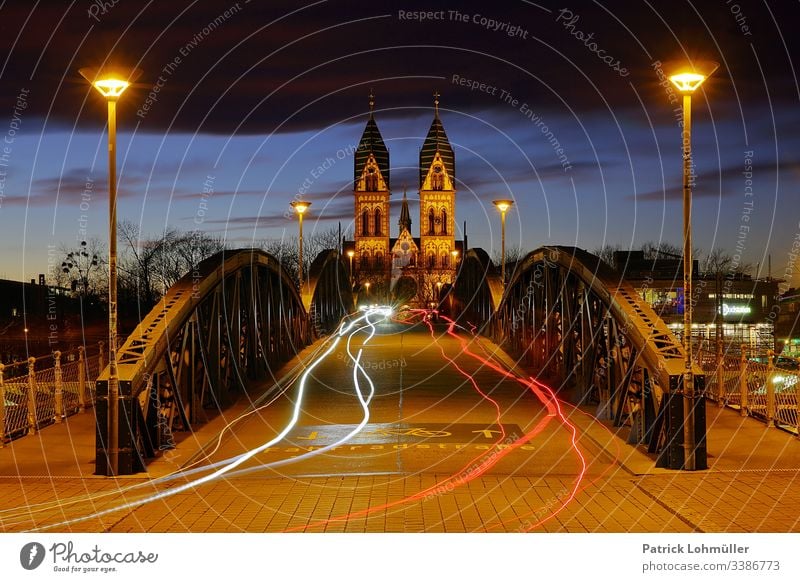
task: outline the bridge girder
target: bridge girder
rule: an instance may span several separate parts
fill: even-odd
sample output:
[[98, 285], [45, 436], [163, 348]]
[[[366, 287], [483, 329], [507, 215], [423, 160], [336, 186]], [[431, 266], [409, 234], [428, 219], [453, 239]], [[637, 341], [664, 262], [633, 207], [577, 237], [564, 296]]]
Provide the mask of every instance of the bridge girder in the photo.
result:
[[[339, 277], [344, 264], [336, 251], [325, 251], [312, 263], [311, 276], [304, 290], [309, 294], [305, 303], [294, 280], [274, 257], [257, 248], [221, 252], [205, 260], [170, 288], [162, 299], [141, 322], [117, 352], [121, 399], [119, 475], [145, 470], [143, 459], [175, 445], [171, 435], [177, 430], [187, 430], [207, 418], [209, 409], [221, 410], [229, 403], [234, 393], [244, 390], [249, 382], [275, 377], [274, 372], [315, 337], [337, 323], [352, 301], [349, 285], [343, 287]], [[106, 473], [107, 393], [109, 367], [98, 378], [97, 474]], [[317, 314], [312, 322], [308, 311]]]
[[[475, 274], [493, 273], [484, 252], [465, 257], [466, 279], [457, 283], [461, 311], [499, 344], [537, 370], [541, 377], [576, 385], [575, 401], [597, 400], [597, 416], [613, 419], [616, 425], [631, 424], [630, 443], [648, 442], [651, 452], [668, 451], [672, 458], [664, 462], [671, 467], [682, 464], [682, 456], [676, 446], [681, 428], [676, 423], [681, 393], [685, 362], [683, 348], [663, 321], [630, 283], [594, 255], [576, 247], [548, 246], [534, 250], [517, 264], [500, 301], [495, 303], [494, 283]], [[696, 386], [703, 388], [703, 373], [699, 366], [695, 366]], [[477, 308], [470, 307], [465, 300], [470, 298], [477, 302]], [[481, 317], [491, 304], [491, 318]]]

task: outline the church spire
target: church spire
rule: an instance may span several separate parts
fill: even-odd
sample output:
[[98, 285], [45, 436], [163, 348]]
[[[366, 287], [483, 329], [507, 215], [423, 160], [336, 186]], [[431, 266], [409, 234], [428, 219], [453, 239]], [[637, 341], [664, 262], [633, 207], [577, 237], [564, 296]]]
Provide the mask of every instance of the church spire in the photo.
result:
[[409, 210], [407, 196], [405, 186], [404, 190], [400, 216], [398, 223], [399, 227], [399, 232], [401, 235], [404, 229], [411, 233], [411, 225], [412, 223]]
[[423, 184], [433, 161], [437, 155], [440, 155], [447, 171], [448, 176], [452, 183], [455, 184], [455, 162], [454, 153], [442, 123], [439, 117], [439, 102], [440, 94], [436, 90], [433, 95], [434, 97], [434, 118], [431, 125], [420, 152], [419, 172], [420, 176], [420, 187]]
[[375, 95], [370, 89], [369, 98], [369, 117], [364, 130], [357, 149], [354, 156], [354, 179], [356, 184], [361, 177], [368, 159], [372, 155], [374, 157], [387, 188], [389, 188], [390, 177], [389, 153], [373, 115]]

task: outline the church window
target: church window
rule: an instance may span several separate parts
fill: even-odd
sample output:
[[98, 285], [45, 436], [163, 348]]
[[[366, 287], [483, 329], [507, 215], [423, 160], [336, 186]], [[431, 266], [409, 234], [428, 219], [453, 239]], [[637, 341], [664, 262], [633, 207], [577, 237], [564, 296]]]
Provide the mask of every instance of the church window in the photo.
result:
[[431, 269], [435, 268], [436, 258], [434, 254], [430, 253], [428, 256], [428, 268]]
[[443, 235], [447, 235], [447, 223], [448, 225], [447, 218], [448, 220], [447, 212], [445, 208], [442, 208], [441, 213], [441, 234]]
[[362, 236], [369, 236], [369, 213], [365, 208], [362, 213], [361, 227], [361, 231]]
[[446, 252], [441, 255], [441, 264], [442, 268], [446, 269], [449, 268], [449, 256]]
[[381, 212], [380, 208], [376, 208], [374, 215], [374, 232], [375, 236], [382, 236], [382, 229]]
[[381, 270], [384, 268], [384, 257], [382, 252], [378, 250], [375, 254], [374, 262], [375, 264], [375, 268]]
[[428, 214], [428, 235], [435, 235], [435, 215], [433, 207], [430, 207]]
[[369, 255], [367, 251], [363, 251], [361, 255], [360, 267], [361, 269], [366, 271], [370, 270], [370, 266]]

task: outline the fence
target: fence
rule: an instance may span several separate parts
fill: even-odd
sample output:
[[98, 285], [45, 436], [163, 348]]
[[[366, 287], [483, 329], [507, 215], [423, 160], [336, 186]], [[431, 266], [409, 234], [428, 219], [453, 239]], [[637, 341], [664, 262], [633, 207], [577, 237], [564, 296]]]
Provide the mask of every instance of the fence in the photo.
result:
[[96, 346], [92, 346], [88, 350], [83, 347], [65, 352], [55, 352], [50, 355], [6, 365], [0, 364], [0, 448], [9, 441], [27, 434], [32, 434], [51, 424], [59, 423], [65, 418], [93, 406], [95, 401], [95, 380], [104, 366], [103, 341]]
[[798, 412], [798, 395], [800, 391], [800, 371], [775, 368], [772, 351], [763, 361], [748, 357], [747, 349], [743, 346], [739, 355], [724, 354], [720, 356], [705, 350], [698, 351], [697, 360], [706, 374], [706, 397], [723, 405], [740, 410], [742, 416], [752, 416], [765, 422], [768, 427], [776, 426], [800, 435], [800, 428]]

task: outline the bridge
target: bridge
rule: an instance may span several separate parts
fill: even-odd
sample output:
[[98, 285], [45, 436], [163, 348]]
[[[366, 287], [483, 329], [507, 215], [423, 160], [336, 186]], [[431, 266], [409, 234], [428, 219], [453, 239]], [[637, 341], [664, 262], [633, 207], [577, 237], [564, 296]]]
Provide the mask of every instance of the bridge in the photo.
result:
[[[486, 254], [477, 248], [466, 253], [450, 296], [443, 298], [442, 310], [460, 314], [453, 323], [489, 337], [541, 381], [570, 396], [574, 403], [596, 402], [598, 417], [612, 419], [615, 426], [630, 425], [629, 443], [645, 443], [660, 467], [681, 468], [683, 463], [682, 399], [683, 349], [657, 315], [626, 282], [594, 256], [574, 247], [544, 247], [527, 255], [504, 287]], [[250, 249], [222, 253], [205, 261], [169, 290], [160, 304], [140, 323], [118, 352], [121, 393], [120, 425], [130, 429], [121, 431], [120, 458], [122, 475], [144, 470], [145, 459], [157, 455], [176, 430], [190, 430], [210, 407], [223, 411], [235, 393], [270, 376], [274, 369], [306, 345], [329, 336], [343, 318], [356, 310], [346, 261], [334, 250], [324, 252], [312, 263], [308, 280], [301, 292], [276, 259], [261, 251]], [[107, 370], [98, 379], [98, 474], [106, 473]], [[696, 453], [701, 469], [705, 466], [703, 402], [701, 397], [696, 406], [698, 444]], [[695, 370], [702, 393], [703, 370]]]
[[[258, 496], [264, 487], [300, 506], [272, 513], [246, 531], [344, 531], [346, 524], [392, 531], [521, 531], [546, 529], [574, 510], [574, 501], [612, 477], [625, 520], [641, 513], [643, 532], [669, 522], [670, 531], [684, 531], [686, 519], [652, 504], [651, 496], [661, 494], [618, 477], [619, 466], [639, 475], [677, 474], [683, 467], [683, 348], [632, 286], [590, 253], [573, 247], [545, 246], [526, 255], [505, 284], [485, 252], [473, 248], [463, 255], [455, 283], [443, 292], [437, 309], [358, 300], [352, 293], [349, 262], [332, 249], [314, 259], [302, 290], [276, 259], [257, 249], [226, 251], [208, 259], [172, 287], [120, 347], [119, 474], [150, 474], [150, 478], [122, 489], [122, 501], [93, 493], [91, 511], [54, 509], [47, 526], [72, 528], [112, 519], [121, 529], [154, 502], [169, 504], [171, 515], [190, 491], [202, 489], [209, 499]], [[108, 371], [100, 362], [96, 375], [60, 384], [65, 393], [80, 393], [87, 380], [87, 406], [95, 406], [95, 474], [108, 475]], [[704, 389], [705, 365], [695, 369], [700, 394], [695, 408], [698, 468], [707, 466], [707, 440], [705, 396], [720, 396]], [[21, 406], [33, 396], [52, 392], [46, 381], [5, 386]], [[755, 384], [734, 404], [744, 413], [769, 409]], [[349, 502], [326, 497], [324, 488], [347, 482]], [[797, 420], [797, 400], [775, 401], [774, 410], [792, 410], [786, 421]], [[322, 486], [318, 497], [293, 491], [305, 481]], [[784, 448], [788, 457], [774, 462], [789, 468], [800, 458], [796, 448]], [[509, 507], [487, 516], [486, 504], [496, 508], [499, 494]], [[582, 516], [577, 527], [584, 532], [593, 518]], [[71, 409], [78, 409], [76, 396], [67, 397]], [[729, 414], [726, 423], [739, 422], [739, 414]], [[724, 384], [736, 383], [728, 372]], [[734, 471], [745, 465], [724, 465]]]

